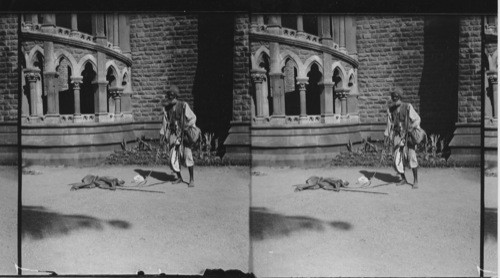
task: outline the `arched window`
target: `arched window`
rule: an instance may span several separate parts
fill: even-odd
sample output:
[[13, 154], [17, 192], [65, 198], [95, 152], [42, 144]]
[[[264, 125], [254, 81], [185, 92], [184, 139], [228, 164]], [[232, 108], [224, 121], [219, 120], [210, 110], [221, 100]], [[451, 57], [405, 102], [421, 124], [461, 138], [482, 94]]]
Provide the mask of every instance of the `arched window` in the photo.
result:
[[297, 82], [297, 67], [295, 63], [292, 59], [288, 59], [285, 64], [283, 69], [284, 77], [285, 99], [285, 115], [300, 115], [300, 98], [299, 91], [296, 84]]
[[321, 90], [318, 84], [322, 77], [322, 75], [317, 64], [315, 63], [311, 65], [310, 70], [307, 75], [309, 79], [308, 84], [306, 87], [306, 115], [318, 115], [321, 113], [320, 104], [321, 106], [320, 100]]
[[115, 87], [116, 87], [117, 83], [116, 73], [115, 72], [112, 67], [109, 67], [107, 72], [106, 79], [108, 81], [107, 92], [107, 106], [108, 112], [114, 112], [114, 100], [111, 90], [110, 92], [110, 88]]
[[94, 104], [94, 96], [96, 85], [91, 83], [96, 79], [96, 73], [93, 68], [91, 63], [87, 62], [82, 73], [83, 80], [82, 81], [80, 93], [80, 108], [82, 114], [90, 114], [95, 112]]
[[[334, 84], [334, 91], [338, 89], [342, 89], [343, 88], [342, 75], [340, 70], [338, 69], [340, 68], [335, 68], [333, 75], [332, 80]], [[334, 99], [334, 113], [336, 114], [340, 114], [341, 112], [341, 102], [337, 94], [335, 94]]]
[[74, 114], [74, 96], [73, 91], [70, 87], [70, 83], [71, 81], [70, 77], [72, 74], [70, 64], [67, 58], [62, 57], [60, 61], [59, 65], [56, 69], [58, 76], [58, 83], [57, 89], [59, 93], [59, 114]]
[[272, 115], [273, 113], [273, 104], [272, 106], [273, 99], [270, 93], [271, 89], [270, 78], [269, 74], [270, 70], [270, 65], [269, 58], [267, 55], [263, 55], [261, 63], [259, 64], [260, 68], [264, 69], [266, 72], [266, 77], [264, 81], [262, 86], [263, 88], [263, 95], [265, 100], [264, 109], [265, 111], [269, 111], [268, 115]]
[[47, 94], [44, 90], [44, 75], [43, 77], [44, 69], [44, 59], [43, 55], [39, 52], [37, 52], [35, 56], [34, 67], [39, 69], [40, 71], [40, 79], [37, 83], [36, 91], [37, 101], [37, 111], [43, 111], [44, 116], [47, 112]]

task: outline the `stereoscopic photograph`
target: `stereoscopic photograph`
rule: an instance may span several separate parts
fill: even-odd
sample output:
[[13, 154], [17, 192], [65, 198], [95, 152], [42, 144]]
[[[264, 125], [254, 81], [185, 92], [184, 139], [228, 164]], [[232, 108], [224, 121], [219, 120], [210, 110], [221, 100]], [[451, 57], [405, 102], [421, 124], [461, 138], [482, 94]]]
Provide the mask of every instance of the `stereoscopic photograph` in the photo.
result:
[[[490, 138], [488, 162], [496, 164], [497, 17], [466, 16], [295, 14], [251, 14], [250, 33], [252, 96], [252, 197], [250, 216], [253, 257], [251, 272], [260, 277], [331, 276], [477, 276], [481, 251], [481, 101], [484, 97]], [[496, 273], [496, 232], [497, 202], [496, 171], [484, 190], [488, 200], [485, 228], [485, 267]]]
[[498, 185], [497, 10], [481, 14], [457, 14], [275, 13], [244, 10], [237, 12], [150, 11], [146, 12], [25, 12], [0, 14], [0, 250], [0, 275], [174, 275], [260, 277], [363, 277], [438, 276], [461, 277], [498, 276]]
[[88, 13], [54, 14], [22, 14], [20, 26], [22, 80], [21, 107], [23, 187], [22, 198], [22, 259], [24, 271], [44, 269], [60, 274], [134, 274], [141, 271], [146, 274], [172, 273], [179, 274], [201, 274], [208, 268], [234, 269], [247, 272], [249, 251], [248, 217], [250, 180], [248, 83], [245, 48], [249, 42], [244, 29], [249, 17], [244, 14], [153, 14]]

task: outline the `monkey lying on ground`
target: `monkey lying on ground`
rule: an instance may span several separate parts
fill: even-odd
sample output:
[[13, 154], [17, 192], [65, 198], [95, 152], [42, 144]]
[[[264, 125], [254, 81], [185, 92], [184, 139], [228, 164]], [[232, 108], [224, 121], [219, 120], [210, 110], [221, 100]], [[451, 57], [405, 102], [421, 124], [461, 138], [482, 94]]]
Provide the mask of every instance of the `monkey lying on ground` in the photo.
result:
[[321, 188], [326, 190], [339, 191], [341, 187], [347, 187], [350, 183], [344, 180], [332, 177], [333, 178], [324, 178], [315, 176], [311, 176], [310, 178], [306, 180], [306, 184], [301, 184], [293, 185], [296, 187], [294, 191], [296, 192], [304, 190], [310, 190], [319, 189]]

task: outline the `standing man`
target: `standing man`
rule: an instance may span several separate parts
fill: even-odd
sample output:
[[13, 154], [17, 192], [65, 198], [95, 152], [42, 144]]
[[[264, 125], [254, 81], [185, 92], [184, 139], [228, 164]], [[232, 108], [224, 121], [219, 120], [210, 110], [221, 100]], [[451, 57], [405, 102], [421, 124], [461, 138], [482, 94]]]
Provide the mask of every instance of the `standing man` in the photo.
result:
[[177, 179], [171, 183], [176, 184], [183, 182], [180, 169], [181, 161], [188, 167], [190, 178], [188, 187], [194, 187], [194, 162], [191, 148], [193, 143], [188, 141], [186, 134], [187, 130], [196, 125], [196, 116], [187, 103], [183, 101], [178, 100], [179, 90], [177, 86], [172, 85], [167, 91], [162, 127], [160, 131], [160, 135], [161, 141], [165, 140], [170, 154], [170, 167], [177, 174]]
[[420, 128], [421, 119], [410, 103], [405, 103], [400, 100], [403, 93], [402, 89], [397, 86], [391, 94], [391, 98], [392, 102], [389, 104], [387, 126], [384, 135], [386, 139], [392, 140], [394, 167], [400, 176], [400, 180], [397, 185], [403, 185], [408, 183], [405, 174], [405, 164], [408, 164], [412, 170], [414, 178], [413, 189], [418, 189], [418, 164], [416, 152], [416, 146], [410, 138], [410, 133], [416, 128]]

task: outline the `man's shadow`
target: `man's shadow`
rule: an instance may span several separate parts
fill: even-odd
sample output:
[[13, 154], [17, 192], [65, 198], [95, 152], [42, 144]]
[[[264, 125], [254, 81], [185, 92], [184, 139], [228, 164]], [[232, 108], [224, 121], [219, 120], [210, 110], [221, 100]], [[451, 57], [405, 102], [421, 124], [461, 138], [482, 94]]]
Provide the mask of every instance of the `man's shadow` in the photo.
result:
[[161, 172], [148, 170], [136, 169], [135, 170], [133, 170], [146, 179], [148, 176], [163, 182], [170, 182], [176, 180], [176, 176], [174, 175], [167, 174], [166, 172]]
[[386, 183], [395, 183], [399, 181], [399, 179], [398, 177], [391, 174], [378, 172], [377, 170], [377, 172], [362, 170], [359, 172], [364, 175], [366, 178], [370, 179], [375, 178], [382, 181]]

